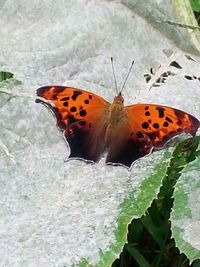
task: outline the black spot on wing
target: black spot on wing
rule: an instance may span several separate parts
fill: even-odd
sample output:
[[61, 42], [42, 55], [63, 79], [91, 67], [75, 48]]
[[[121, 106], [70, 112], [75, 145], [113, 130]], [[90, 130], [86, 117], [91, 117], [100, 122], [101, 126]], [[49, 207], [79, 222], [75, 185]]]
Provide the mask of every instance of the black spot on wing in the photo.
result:
[[72, 112], [76, 112], [77, 111], [76, 106], [75, 108], [74, 106], [70, 108], [71, 113]]
[[159, 124], [158, 123], [154, 123], [153, 126], [156, 130], [157, 129], [159, 128]]
[[146, 113], [145, 111], [145, 116], [150, 116], [150, 112], [148, 110]]
[[172, 123], [174, 122], [170, 119], [170, 118], [166, 116], [165, 119], [167, 122]]
[[86, 116], [87, 113], [86, 110], [82, 109], [84, 110], [81, 110], [79, 114], [80, 114], [81, 118], [82, 117]]
[[149, 128], [149, 124], [146, 122], [145, 121], [142, 125], [143, 130], [144, 129], [148, 129]]
[[65, 97], [60, 100], [62, 101], [67, 101], [71, 98], [67, 97]]
[[164, 127], [168, 127], [169, 125], [169, 124], [166, 120], [163, 124]]
[[161, 107], [157, 106], [159, 107], [156, 107], [156, 109], [158, 112], [159, 118], [163, 118], [164, 117], [164, 113], [165, 109]]
[[85, 104], [89, 104], [89, 100], [87, 99], [85, 100], [84, 101]]
[[76, 91], [76, 89], [73, 93], [72, 97], [71, 97], [74, 102], [80, 94], [81, 96], [82, 92], [80, 91]]
[[68, 107], [68, 101], [66, 101], [62, 104], [66, 107]]

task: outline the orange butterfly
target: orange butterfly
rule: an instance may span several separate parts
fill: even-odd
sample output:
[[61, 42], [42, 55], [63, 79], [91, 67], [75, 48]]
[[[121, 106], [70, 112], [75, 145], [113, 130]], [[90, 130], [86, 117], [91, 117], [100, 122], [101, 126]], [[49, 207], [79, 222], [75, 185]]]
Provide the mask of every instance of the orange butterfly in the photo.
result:
[[37, 94], [38, 98], [35, 102], [41, 102], [51, 109], [54, 113], [57, 119], [57, 124], [69, 144], [70, 150], [69, 158], [79, 158], [90, 161], [97, 162], [104, 151], [108, 151], [106, 162], [112, 164], [123, 165], [130, 168], [133, 162], [139, 158], [151, 153], [153, 149], [160, 149], [173, 137], [183, 132], [195, 135], [200, 125], [200, 121], [193, 116], [183, 111], [170, 107], [153, 104], [136, 104], [128, 106], [123, 105], [124, 100], [121, 92], [115, 97], [113, 103], [111, 104], [101, 97], [95, 94], [76, 88], [61, 86], [46, 86], [38, 89]]

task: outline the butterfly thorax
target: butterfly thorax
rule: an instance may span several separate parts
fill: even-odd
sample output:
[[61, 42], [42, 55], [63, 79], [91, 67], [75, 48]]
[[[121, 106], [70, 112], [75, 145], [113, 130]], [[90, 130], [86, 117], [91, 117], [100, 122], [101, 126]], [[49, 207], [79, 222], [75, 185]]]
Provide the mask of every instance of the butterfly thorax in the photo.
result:
[[124, 116], [124, 103], [123, 105], [124, 100], [120, 92], [114, 99], [114, 100], [110, 107], [109, 116], [109, 125], [112, 127], [116, 126], [117, 123], [120, 123]]
[[113, 102], [110, 106], [108, 118], [108, 124], [105, 137], [106, 144], [108, 147], [113, 136], [113, 134], [115, 130], [123, 121], [126, 116], [124, 110], [124, 103], [123, 105], [124, 100], [120, 92], [119, 95], [115, 97]]

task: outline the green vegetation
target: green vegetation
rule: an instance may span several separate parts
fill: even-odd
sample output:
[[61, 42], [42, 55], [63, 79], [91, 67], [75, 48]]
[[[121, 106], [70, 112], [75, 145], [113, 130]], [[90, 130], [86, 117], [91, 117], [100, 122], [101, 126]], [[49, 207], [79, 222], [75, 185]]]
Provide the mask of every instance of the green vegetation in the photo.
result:
[[200, 0], [190, 0], [190, 1], [193, 11], [198, 12], [200, 12]]
[[13, 78], [14, 75], [12, 73], [8, 72], [0, 71], [0, 82], [5, 80]]
[[200, 141], [200, 137], [191, 138], [180, 143], [174, 151], [168, 170], [157, 198], [153, 200], [151, 206], [141, 218], [133, 220], [129, 226], [129, 230], [126, 243], [119, 259], [116, 259], [112, 266], [113, 267], [123, 267], [140, 266], [147, 267], [152, 266], [157, 267], [174, 266], [178, 267], [196, 266], [200, 266], [200, 260], [196, 260], [192, 265], [189, 265], [189, 259], [183, 254], [178, 249], [173, 238], [171, 238], [171, 230], [170, 215], [173, 205], [173, 194], [176, 183], [181, 174], [181, 172], [187, 164], [195, 160], [199, 156], [200, 152], [198, 148]]

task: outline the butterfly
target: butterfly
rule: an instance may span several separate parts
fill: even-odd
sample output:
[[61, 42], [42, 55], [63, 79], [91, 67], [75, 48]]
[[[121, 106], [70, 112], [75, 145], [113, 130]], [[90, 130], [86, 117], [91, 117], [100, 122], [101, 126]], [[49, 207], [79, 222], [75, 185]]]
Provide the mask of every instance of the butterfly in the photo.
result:
[[74, 158], [83, 159], [87, 161], [98, 162], [103, 152], [107, 151], [106, 164], [122, 165], [130, 169], [134, 161], [144, 156], [149, 154], [155, 149], [161, 149], [173, 137], [183, 132], [195, 135], [200, 125], [200, 121], [193, 116], [185, 112], [171, 107], [153, 104], [136, 104], [124, 106], [124, 99], [121, 92], [115, 97], [112, 104], [96, 94], [77, 88], [56, 85], [54, 86], [45, 86], [37, 89], [37, 97], [36, 102], [41, 102], [52, 110], [57, 120], [57, 125], [62, 132], [69, 145], [70, 149], [69, 159]]

